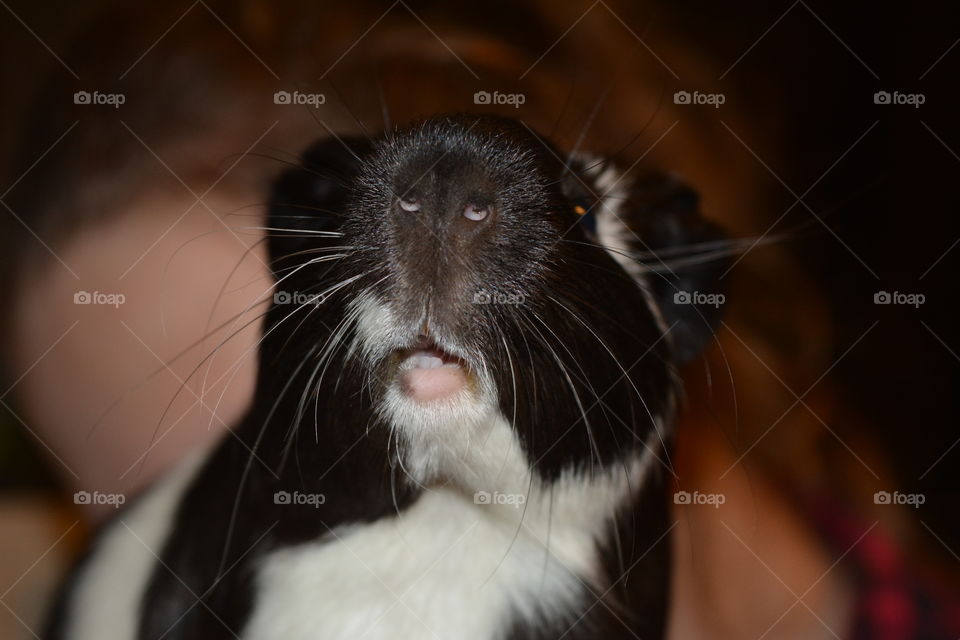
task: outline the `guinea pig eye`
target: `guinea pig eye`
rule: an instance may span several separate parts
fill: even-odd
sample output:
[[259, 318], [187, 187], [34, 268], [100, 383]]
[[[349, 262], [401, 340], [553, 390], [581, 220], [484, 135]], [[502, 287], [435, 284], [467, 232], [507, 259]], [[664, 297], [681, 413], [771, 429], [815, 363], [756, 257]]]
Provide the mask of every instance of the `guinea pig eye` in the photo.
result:
[[399, 205], [402, 210], [409, 212], [416, 212], [420, 210], [421, 206], [419, 201], [415, 199], [409, 199], [399, 198]]
[[489, 205], [481, 207], [473, 204], [468, 204], [464, 210], [463, 216], [472, 221], [481, 221], [489, 216], [491, 209]]

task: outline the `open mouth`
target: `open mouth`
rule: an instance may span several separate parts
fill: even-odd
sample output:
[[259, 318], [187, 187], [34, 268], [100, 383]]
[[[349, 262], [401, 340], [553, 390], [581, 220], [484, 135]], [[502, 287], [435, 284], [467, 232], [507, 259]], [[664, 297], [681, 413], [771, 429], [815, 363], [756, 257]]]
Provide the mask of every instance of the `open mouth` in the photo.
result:
[[465, 361], [459, 357], [445, 351], [432, 341], [424, 338], [411, 348], [396, 351], [398, 379], [402, 392], [412, 400], [424, 404], [448, 399], [456, 395], [469, 385], [469, 369]]

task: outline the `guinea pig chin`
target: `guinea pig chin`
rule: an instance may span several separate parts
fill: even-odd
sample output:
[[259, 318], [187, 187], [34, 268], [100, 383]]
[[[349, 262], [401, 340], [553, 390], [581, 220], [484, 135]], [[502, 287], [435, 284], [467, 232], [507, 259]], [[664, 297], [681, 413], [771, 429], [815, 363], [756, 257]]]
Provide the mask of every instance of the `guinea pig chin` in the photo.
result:
[[384, 402], [396, 408], [399, 404], [414, 412], [422, 408], [435, 416], [462, 410], [468, 405], [491, 404], [487, 385], [481, 384], [480, 375], [461, 347], [451, 342], [448, 337], [432, 333], [428, 327], [402, 321], [389, 304], [384, 303], [371, 294], [363, 294], [353, 302], [356, 324], [353, 352], [364, 360], [385, 393]]

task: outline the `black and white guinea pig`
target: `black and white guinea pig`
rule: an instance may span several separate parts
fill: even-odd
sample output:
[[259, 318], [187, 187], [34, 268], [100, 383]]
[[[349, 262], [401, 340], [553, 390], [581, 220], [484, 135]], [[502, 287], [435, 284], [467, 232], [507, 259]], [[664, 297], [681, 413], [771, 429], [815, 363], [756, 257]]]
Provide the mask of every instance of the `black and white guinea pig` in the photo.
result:
[[565, 164], [561, 152], [517, 122], [487, 116], [437, 117], [378, 137], [321, 140], [275, 183], [269, 214], [269, 244], [277, 284], [261, 342], [258, 386], [248, 416], [212, 452], [190, 460], [134, 502], [103, 530], [62, 591], [45, 638], [83, 640], [474, 639], [663, 637], [668, 605], [671, 523], [666, 478], [677, 393], [676, 365], [692, 357], [711, 339], [715, 308], [684, 303], [683, 292], [712, 292], [721, 265], [706, 260], [671, 269], [678, 248], [714, 245], [719, 231], [698, 215], [696, 193], [667, 176], [634, 181], [603, 159], [578, 157]]

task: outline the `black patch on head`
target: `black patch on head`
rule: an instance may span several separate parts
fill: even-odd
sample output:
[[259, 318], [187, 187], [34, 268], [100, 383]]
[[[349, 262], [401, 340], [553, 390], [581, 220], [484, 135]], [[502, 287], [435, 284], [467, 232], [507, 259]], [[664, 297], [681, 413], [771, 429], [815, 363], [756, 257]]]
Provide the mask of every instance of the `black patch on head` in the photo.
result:
[[727, 238], [720, 227], [703, 217], [699, 209], [699, 194], [673, 176], [653, 174], [633, 182], [620, 216], [635, 234], [633, 245], [638, 251], [653, 252], [654, 256], [646, 256], [644, 262], [652, 271], [649, 282], [667, 324], [675, 326], [670, 335], [675, 357], [679, 363], [689, 361], [701, 352], [712, 338], [722, 316], [723, 298], [726, 288], [720, 278], [731, 262], [727, 256], [709, 255]]
[[268, 207], [269, 213], [268, 226], [277, 229], [290, 229], [291, 231], [272, 231], [268, 233], [269, 253], [273, 261], [279, 261], [284, 256], [310, 248], [316, 248], [316, 237], [295, 231], [338, 231], [342, 221], [345, 201], [349, 187], [355, 177], [360, 157], [369, 151], [371, 143], [364, 138], [349, 137], [324, 139], [312, 146], [303, 154], [299, 165], [285, 171], [277, 178], [272, 187]]
[[581, 214], [579, 222], [592, 242], [601, 242], [597, 232], [597, 215], [612, 216], [624, 230], [620, 238], [627, 246], [623, 257], [637, 262], [666, 325], [671, 328], [669, 341], [672, 346], [672, 357], [679, 365], [693, 359], [707, 346], [720, 322], [725, 290], [720, 277], [731, 263], [723, 245], [726, 237], [720, 227], [703, 217], [699, 209], [699, 194], [674, 176], [657, 173], [646, 174], [638, 178], [619, 176], [617, 181], [626, 195], [615, 194], [605, 202], [600, 201], [611, 194], [603, 192], [603, 185], [591, 185], [591, 177], [605, 172], [609, 167], [607, 160], [589, 160], [581, 158], [571, 162], [571, 175], [564, 180], [564, 189]]

